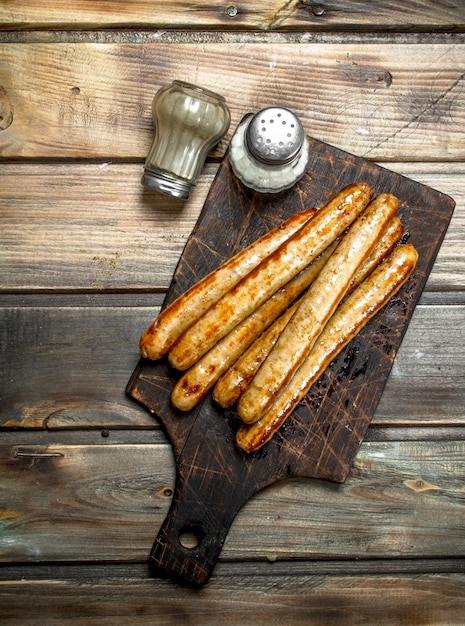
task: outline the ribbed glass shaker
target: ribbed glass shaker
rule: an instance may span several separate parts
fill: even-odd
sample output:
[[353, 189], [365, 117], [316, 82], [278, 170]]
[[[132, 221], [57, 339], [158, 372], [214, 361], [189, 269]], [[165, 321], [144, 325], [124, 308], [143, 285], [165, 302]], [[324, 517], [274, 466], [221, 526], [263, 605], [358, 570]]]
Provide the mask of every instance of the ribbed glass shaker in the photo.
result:
[[276, 193], [292, 187], [304, 174], [309, 160], [309, 144], [302, 125], [297, 116], [287, 108], [275, 106], [263, 109], [254, 115], [249, 117], [239, 125], [231, 141], [229, 154], [231, 166], [236, 176], [247, 186], [257, 191], [265, 193]]
[[224, 97], [209, 90], [183, 81], [175, 80], [169, 85], [162, 87], [155, 95], [152, 105], [153, 120], [155, 127], [155, 137], [146, 160], [142, 183], [147, 187], [168, 195], [187, 200], [201, 172], [207, 155], [211, 149], [227, 132], [230, 122], [230, 114]]

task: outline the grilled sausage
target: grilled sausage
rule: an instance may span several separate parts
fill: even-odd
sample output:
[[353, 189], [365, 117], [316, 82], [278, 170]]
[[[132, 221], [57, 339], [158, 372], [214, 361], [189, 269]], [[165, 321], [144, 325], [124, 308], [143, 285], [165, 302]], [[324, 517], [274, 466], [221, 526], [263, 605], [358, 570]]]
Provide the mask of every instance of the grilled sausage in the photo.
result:
[[202, 316], [196, 323], [186, 330], [174, 344], [167, 355], [172, 366], [180, 370], [188, 369], [192, 365], [216, 343], [271, 296], [276, 291], [312, 261], [348, 227], [368, 204], [373, 194], [373, 189], [366, 183], [359, 183], [347, 187], [334, 196], [325, 207], [321, 208], [310, 221], [242, 279]]
[[398, 216], [394, 216], [390, 222], [386, 231], [372, 252], [356, 274], [353, 279], [349, 288], [348, 293], [349, 293], [368, 276], [379, 263], [391, 253], [394, 248], [400, 241], [404, 232], [403, 224]]
[[260, 420], [250, 425], [242, 424], [236, 434], [236, 441], [239, 447], [249, 453], [257, 450], [268, 442], [304, 397], [329, 364], [374, 315], [379, 311], [407, 280], [413, 271], [419, 255], [411, 243], [397, 246], [394, 250], [352, 293], [338, 308], [327, 324], [314, 346], [292, 378], [287, 386]]
[[[298, 306], [297, 302], [284, 313], [264, 332], [251, 345], [218, 380], [213, 391], [213, 397], [224, 409], [234, 405], [248, 386], [262, 363], [266, 358]], [[367, 260], [356, 274], [349, 289], [349, 293], [392, 251], [403, 235], [403, 225], [396, 215], [391, 221], [385, 233]], [[328, 247], [327, 254], [331, 253], [332, 249]]]
[[293, 216], [280, 225], [234, 256], [194, 285], [161, 312], [158, 317], [140, 337], [140, 348], [142, 356], [155, 360], [160, 358], [166, 354], [171, 346], [186, 328], [193, 324], [203, 313], [243, 277], [313, 217], [317, 210], [312, 208], [301, 212]]
[[177, 382], [171, 393], [171, 400], [174, 406], [183, 411], [191, 410], [208, 392], [218, 379], [236, 360], [258, 336], [265, 329], [313, 282], [332, 252], [332, 245], [311, 264], [275, 293], [255, 311], [240, 323], [218, 342], [190, 368], [183, 375]]
[[213, 391], [213, 399], [224, 408], [228, 408], [237, 402], [244, 391], [248, 386], [262, 363], [266, 359], [281, 333], [298, 307], [299, 301], [293, 305], [278, 318], [223, 375], [217, 382]]
[[343, 237], [328, 261], [301, 301], [296, 311], [284, 329], [270, 353], [238, 402], [238, 413], [244, 422], [251, 423], [257, 421], [270, 405], [276, 396], [302, 362], [338, 305], [345, 296], [356, 273], [367, 259], [382, 236], [398, 208], [398, 199], [391, 194], [381, 194], [375, 198], [352, 225]]

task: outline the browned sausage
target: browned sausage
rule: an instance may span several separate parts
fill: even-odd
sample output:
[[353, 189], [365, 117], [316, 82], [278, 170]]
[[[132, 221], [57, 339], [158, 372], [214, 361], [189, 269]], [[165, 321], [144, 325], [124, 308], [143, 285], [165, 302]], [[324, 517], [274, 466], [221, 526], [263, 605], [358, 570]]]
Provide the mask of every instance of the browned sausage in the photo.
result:
[[[213, 398], [224, 408], [230, 407], [237, 402], [255, 375], [258, 369], [266, 358], [298, 306], [297, 302], [284, 313], [265, 331], [253, 343], [234, 363], [221, 377], [216, 384], [213, 391]], [[392, 251], [403, 235], [403, 225], [396, 215], [391, 221], [385, 233], [367, 260], [356, 274], [349, 289], [349, 293]], [[329, 248], [322, 254], [331, 253], [333, 249]], [[320, 255], [319, 259], [324, 256]]]
[[166, 354], [171, 346], [186, 328], [193, 324], [206, 310], [265, 258], [278, 248], [285, 241], [314, 216], [316, 210], [312, 208], [301, 212], [293, 216], [224, 263], [218, 268], [199, 281], [162, 311], [158, 317], [140, 337], [140, 348], [143, 356], [155, 360], [160, 358]]
[[349, 293], [368, 276], [379, 263], [391, 253], [394, 248], [400, 241], [404, 233], [404, 228], [402, 223], [397, 215], [390, 222], [386, 231], [372, 252], [356, 274], [353, 279], [349, 288], [348, 293]]
[[248, 386], [259, 368], [269, 354], [283, 330], [296, 310], [300, 301], [298, 301], [280, 316], [250, 347], [225, 373], [217, 382], [213, 391], [213, 399], [224, 408], [228, 408], [237, 402], [242, 394]]
[[397, 211], [398, 199], [391, 194], [382, 194], [376, 197], [352, 225], [343, 237], [328, 261], [301, 301], [296, 311], [288, 323], [247, 389], [242, 395], [238, 403], [238, 413], [244, 422], [251, 423], [256, 422], [271, 404], [276, 396], [302, 362], [321, 332], [324, 326], [346, 294], [355, 275], [371, 253]]
[[254, 452], [270, 440], [335, 357], [363, 327], [388, 301], [408, 279], [415, 267], [418, 255], [412, 244], [404, 244], [397, 247], [352, 293], [338, 308], [336, 312], [330, 319], [314, 346], [288, 384], [260, 420], [250, 425], [242, 424], [236, 434], [236, 440], [239, 447], [247, 452]]
[[184, 371], [190, 367], [218, 341], [263, 303], [275, 292], [312, 261], [340, 235], [356, 218], [369, 202], [373, 193], [371, 186], [365, 183], [361, 183], [348, 186], [340, 192], [308, 222], [303, 227], [256, 267], [235, 286], [231, 289], [192, 326], [186, 330], [170, 349], [168, 356], [171, 366]]
[[314, 280], [332, 252], [333, 246], [331, 246], [306, 268], [275, 293], [255, 311], [240, 323], [218, 342], [189, 369], [183, 374], [174, 387], [171, 394], [171, 400], [174, 406], [183, 411], [191, 410], [207, 393], [220, 377], [255, 339], [258, 335], [272, 323]]

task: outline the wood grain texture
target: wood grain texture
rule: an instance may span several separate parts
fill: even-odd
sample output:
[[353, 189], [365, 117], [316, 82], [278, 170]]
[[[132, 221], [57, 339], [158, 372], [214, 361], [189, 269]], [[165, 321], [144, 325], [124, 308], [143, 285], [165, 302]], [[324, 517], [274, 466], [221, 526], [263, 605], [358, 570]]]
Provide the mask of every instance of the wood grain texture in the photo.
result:
[[305, 623], [320, 626], [336, 623], [342, 626], [356, 626], [369, 625], [397, 626], [402, 622], [414, 626], [448, 626], [461, 624], [465, 607], [463, 596], [464, 574], [396, 575], [342, 575], [334, 576], [312, 575], [296, 575], [278, 576], [271, 571], [252, 576], [234, 575], [214, 578], [208, 586], [200, 592], [181, 588], [162, 581], [132, 578], [128, 581], [113, 578], [81, 581], [57, 579], [41, 580], [15, 580], [0, 582], [0, 616], [6, 624], [17, 625], [31, 624], [29, 604], [34, 607], [34, 621], [67, 621], [71, 613], [76, 620], [97, 622], [103, 626], [111, 626], [124, 620], [124, 624], [137, 626], [142, 623], [149, 623], [154, 626], [170, 626], [182, 623], [206, 626], [227, 626], [247, 623], [251, 618], [256, 626], [300, 626]]
[[[145, 159], [154, 135], [150, 109], [153, 96], [160, 87], [177, 77], [223, 93], [231, 109], [233, 130], [246, 112], [277, 104], [289, 107], [300, 117], [308, 134], [355, 154], [374, 160], [465, 160], [465, 148], [462, 129], [465, 123], [464, 68], [465, 44], [454, 43], [434, 44], [276, 44], [272, 43], [240, 44], [74, 44], [0, 44], [0, 71], [3, 106], [11, 111], [11, 122], [0, 133], [0, 158], [26, 158]], [[215, 154], [221, 156], [231, 135], [231, 130]]]
[[138, 340], [140, 333], [140, 312], [131, 308], [106, 308], [41, 307], [33, 308], [2, 310], [2, 343], [3, 348], [1, 413], [3, 427], [16, 427], [37, 428], [52, 427], [91, 428], [145, 425], [153, 428], [157, 426], [135, 403], [130, 403], [124, 392], [127, 380], [139, 357]]
[[[81, 290], [93, 291], [130, 290], [166, 291], [185, 245], [198, 217], [217, 170], [217, 165], [208, 164], [189, 201], [184, 203], [144, 189], [140, 183], [143, 165], [137, 164], [97, 163], [25, 164], [3, 163], [0, 168], [1, 201], [0, 206], [2, 265], [0, 291]], [[449, 228], [426, 287], [427, 291], [465, 290], [465, 171], [462, 163], [422, 163], [412, 164], [390, 163], [385, 167], [453, 196], [457, 204]]]
[[177, 262], [197, 218], [214, 174], [205, 174], [187, 204], [147, 190], [141, 185], [142, 165], [101, 163], [97, 164], [2, 165], [0, 171], [2, 202], [0, 207], [2, 256], [1, 290], [77, 290], [106, 291], [118, 289], [135, 290], [166, 290]]
[[[408, 332], [404, 338], [376, 412], [377, 422], [385, 425], [416, 424], [426, 423], [432, 425], [440, 423], [444, 414], [449, 415], [448, 420], [456, 424], [463, 424], [465, 401], [465, 373], [461, 373], [461, 368], [457, 369], [450, 357], [453, 351], [460, 353], [462, 348], [465, 325], [465, 309], [460, 306], [450, 306], [444, 309], [434, 306], [423, 309], [417, 309], [414, 315], [412, 332]], [[410, 382], [404, 389], [400, 399], [398, 383], [408, 377]], [[445, 345], [450, 342], [449, 357], [444, 350]], [[436, 323], [430, 324], [434, 318]], [[458, 357], [464, 362], [463, 357]]]
[[[221, 561], [276, 561], [312, 559], [439, 558], [460, 556], [465, 553], [464, 509], [463, 494], [465, 441], [400, 442], [363, 443], [346, 483], [340, 486], [326, 481], [297, 479], [277, 483], [250, 500], [235, 517], [220, 557]], [[146, 561], [155, 533], [168, 512], [175, 481], [173, 456], [169, 444], [111, 444], [111, 438], [103, 445], [68, 445], [64, 444], [0, 446], [0, 470], [5, 478], [0, 485], [2, 503], [0, 561], [4, 563], [66, 561], [89, 562]]]
[[[98, 306], [98, 299], [94, 306], [17, 306], [0, 307], [0, 344], [2, 348], [2, 360], [0, 368], [0, 387], [3, 391], [0, 403], [0, 428], [74, 430], [104, 428], [135, 428], [156, 429], [160, 427], [158, 420], [124, 395], [125, 385], [139, 358], [138, 341], [141, 332], [157, 313], [158, 308], [137, 306]], [[463, 340], [465, 305], [418, 306], [404, 338], [372, 422], [373, 426], [463, 425], [465, 400], [465, 344]]]
[[212, 0], [206, 0], [200, 5], [172, 0], [165, 0], [161, 3], [154, 0], [139, 0], [123, 6], [115, 0], [103, 3], [80, 0], [71, 5], [63, 0], [15, 0], [13, 9], [9, 0], [0, 0], [0, 27], [5, 29], [56, 28], [142, 27], [189, 29], [253, 29], [261, 31], [271, 31], [284, 29], [317, 31], [330, 29], [389, 30], [400, 30], [457, 31], [465, 29], [465, 12], [460, 3], [449, 1], [438, 4], [432, 0], [414, 1], [394, 1], [387, 4], [381, 0], [374, 0], [368, 4], [358, 2], [354, 0], [340, 0], [336, 2], [312, 2], [308, 0], [293, 0], [286, 2], [275, 0], [265, 3], [255, 0], [243, 4], [231, 3], [218, 4]]

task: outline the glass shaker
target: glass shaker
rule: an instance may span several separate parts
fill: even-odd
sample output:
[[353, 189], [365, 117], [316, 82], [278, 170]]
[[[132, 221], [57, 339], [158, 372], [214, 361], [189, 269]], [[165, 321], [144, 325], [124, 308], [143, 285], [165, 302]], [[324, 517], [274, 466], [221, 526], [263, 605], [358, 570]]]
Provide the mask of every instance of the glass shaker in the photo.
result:
[[227, 131], [230, 123], [230, 115], [224, 97], [211, 91], [186, 82], [175, 80], [169, 85], [162, 87], [153, 98], [152, 110], [155, 127], [155, 136], [146, 160], [142, 183], [152, 189], [184, 200], [188, 199], [192, 187], [198, 179], [208, 153]]
[[247, 119], [239, 125], [231, 141], [229, 154], [231, 166], [236, 176], [247, 186], [257, 191], [265, 193], [276, 193], [292, 187], [304, 174], [309, 160], [309, 144], [300, 120], [293, 112], [283, 107], [269, 107], [260, 111]]

